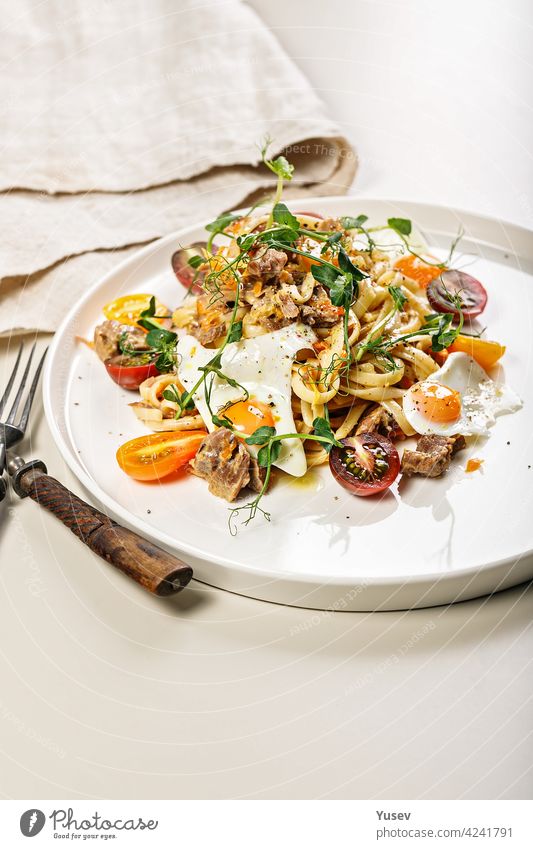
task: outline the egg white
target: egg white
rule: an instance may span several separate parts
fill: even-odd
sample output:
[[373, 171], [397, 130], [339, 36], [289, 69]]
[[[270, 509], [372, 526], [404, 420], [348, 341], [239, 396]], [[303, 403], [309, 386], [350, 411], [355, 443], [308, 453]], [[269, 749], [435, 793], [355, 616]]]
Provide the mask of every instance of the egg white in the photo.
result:
[[[458, 352], [449, 355], [442, 367], [425, 380], [413, 385], [406, 393], [403, 400], [403, 411], [410, 425], [420, 434], [437, 434], [447, 436], [458, 434], [465, 436], [474, 435], [488, 435], [489, 428], [494, 424], [497, 416], [504, 413], [514, 412], [522, 406], [520, 398], [507, 386], [498, 384], [492, 380], [475, 360], [465, 353]], [[430, 384], [439, 383], [461, 393], [461, 414], [459, 419], [454, 422], [444, 423], [431, 421], [421, 414], [413, 397], [413, 391], [422, 384]]]
[[[317, 338], [311, 327], [298, 323], [270, 333], [228, 344], [222, 353], [221, 372], [246, 388], [251, 398], [271, 406], [277, 434], [295, 433], [295, 426], [291, 405], [291, 371], [296, 352], [310, 346]], [[203, 347], [194, 336], [187, 335], [180, 338], [177, 345], [178, 363], [178, 379], [189, 392], [202, 375], [198, 368], [204, 367], [213, 357], [216, 351]], [[305, 474], [307, 466], [302, 440], [297, 439], [282, 440], [280, 454], [274, 465], [291, 475], [299, 477]], [[242, 399], [243, 393], [239, 387], [233, 387], [215, 375], [211, 391], [210, 402], [214, 415], [219, 414], [228, 404]], [[205, 388], [203, 383], [192, 396], [209, 432], [215, 429], [205, 397]]]

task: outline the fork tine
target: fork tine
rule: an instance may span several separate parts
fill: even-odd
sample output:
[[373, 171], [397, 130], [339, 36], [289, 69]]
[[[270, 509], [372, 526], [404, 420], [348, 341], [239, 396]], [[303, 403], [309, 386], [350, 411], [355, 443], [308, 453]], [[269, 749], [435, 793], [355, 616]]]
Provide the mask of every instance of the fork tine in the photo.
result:
[[39, 380], [40, 375], [48, 350], [47, 346], [39, 362], [32, 381], [27, 399], [24, 406], [21, 418], [17, 426], [21, 430], [25, 432], [29, 416]]
[[19, 404], [25, 387], [35, 348], [35, 343], [34, 343], [31, 350], [19, 387], [9, 414], [6, 424], [10, 425], [14, 425], [14, 421]]
[[19, 349], [17, 357], [10, 377], [5, 391], [0, 401], [0, 415], [2, 414], [3, 410], [8, 398], [11, 391], [18, 368], [24, 346], [21, 342]]

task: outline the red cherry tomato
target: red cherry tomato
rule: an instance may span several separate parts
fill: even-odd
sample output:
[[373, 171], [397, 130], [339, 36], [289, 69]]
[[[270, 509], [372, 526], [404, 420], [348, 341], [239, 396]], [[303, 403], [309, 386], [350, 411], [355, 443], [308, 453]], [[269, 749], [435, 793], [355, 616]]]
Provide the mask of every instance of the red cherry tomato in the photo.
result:
[[189, 290], [196, 295], [203, 294], [202, 283], [205, 277], [205, 271], [201, 268], [195, 270], [192, 266], [188, 264], [190, 259], [195, 256], [203, 256], [202, 251], [207, 246], [205, 242], [192, 243], [189, 247], [177, 249], [171, 257], [171, 262], [173, 270], [178, 280]]
[[427, 288], [427, 297], [430, 304], [436, 312], [452, 314], [458, 318], [460, 314], [453, 301], [453, 297], [459, 297], [461, 301], [461, 309], [465, 319], [472, 319], [481, 314], [487, 304], [487, 293], [480, 281], [470, 275], [457, 270], [445, 270], [437, 278], [430, 282]]
[[294, 214], [297, 216], [306, 216], [315, 218], [323, 220], [324, 216], [320, 214], [315, 212], [305, 211], [301, 211]]
[[137, 390], [142, 382], [148, 378], [158, 375], [159, 371], [155, 365], [153, 354], [139, 355], [137, 356], [133, 355], [119, 354], [105, 361], [104, 364], [109, 375], [113, 381], [123, 388], [129, 390]]
[[376, 432], [369, 432], [341, 440], [343, 447], [333, 446], [329, 456], [329, 462], [330, 468], [336, 480], [349, 491], [359, 496], [366, 496], [373, 495], [388, 489], [398, 475], [400, 468], [400, 458], [392, 442], [387, 438]]

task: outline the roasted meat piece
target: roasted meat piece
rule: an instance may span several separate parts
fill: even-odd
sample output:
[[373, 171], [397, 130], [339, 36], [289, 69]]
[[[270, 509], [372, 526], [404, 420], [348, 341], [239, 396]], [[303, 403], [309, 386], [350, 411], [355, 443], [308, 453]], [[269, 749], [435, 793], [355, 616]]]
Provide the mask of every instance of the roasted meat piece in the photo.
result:
[[310, 299], [301, 307], [301, 321], [311, 326], [322, 327], [328, 327], [337, 324], [342, 314], [342, 309], [333, 305], [326, 291], [323, 286], [317, 284]]
[[254, 300], [250, 310], [249, 315], [251, 322], [264, 328], [268, 333], [277, 330], [290, 324], [298, 318], [299, 312], [299, 308], [292, 300], [289, 294], [283, 290], [277, 290], [272, 286], [268, 286], [260, 297]]
[[260, 277], [266, 280], [278, 277], [287, 262], [288, 257], [286, 253], [272, 248], [269, 248], [249, 261], [247, 268], [247, 275], [250, 277]]
[[419, 436], [415, 451], [405, 450], [403, 454], [401, 467], [402, 473], [408, 475], [419, 474], [429, 477], [437, 477], [441, 475], [449, 468], [452, 456], [458, 451], [463, 449], [466, 445], [464, 437], [460, 435], [456, 435], [449, 437], [434, 434]]
[[384, 407], [378, 405], [365, 415], [360, 421], [356, 431], [356, 436], [362, 433], [377, 432], [390, 438], [394, 438], [398, 431], [398, 427], [394, 418]]
[[187, 331], [196, 337], [202, 345], [209, 345], [223, 336], [226, 332], [225, 314], [229, 309], [224, 301], [216, 299], [213, 301], [210, 295], [205, 294], [197, 298], [196, 305], [196, 315], [186, 323], [179, 325], [186, 327]]
[[123, 346], [135, 350], [147, 350], [146, 335], [141, 329], [112, 320], [106, 320], [96, 327], [94, 333], [94, 344], [95, 350], [99, 358], [104, 361], [121, 353], [120, 343], [122, 338]]
[[262, 474], [256, 460], [251, 456], [243, 442], [239, 439], [228, 428], [219, 428], [204, 438], [191, 465], [192, 471], [197, 475], [207, 480], [209, 492], [230, 502], [234, 501], [242, 490], [247, 486], [259, 492], [263, 482]]

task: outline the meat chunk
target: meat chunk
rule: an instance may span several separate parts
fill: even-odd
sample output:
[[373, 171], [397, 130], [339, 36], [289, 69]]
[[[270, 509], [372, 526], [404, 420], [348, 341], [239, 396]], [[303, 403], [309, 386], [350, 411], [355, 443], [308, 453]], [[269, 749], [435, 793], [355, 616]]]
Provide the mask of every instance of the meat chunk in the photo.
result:
[[210, 295], [204, 295], [197, 298], [196, 309], [196, 316], [187, 324], [187, 330], [199, 340], [202, 345], [208, 345], [221, 338], [226, 332], [226, 325], [224, 315], [226, 307], [224, 302], [217, 300], [212, 304]]
[[402, 459], [402, 472], [407, 475], [419, 474], [429, 477], [437, 477], [443, 474], [449, 468], [452, 456], [458, 451], [463, 449], [467, 443], [462, 435], [455, 435], [450, 437], [432, 434], [419, 437], [415, 451], [405, 450]]
[[377, 432], [389, 438], [397, 432], [397, 425], [393, 416], [382, 406], [379, 405], [375, 407], [361, 419], [356, 431], [356, 435], [369, 432]]
[[333, 231], [341, 231], [345, 230], [339, 218], [325, 218], [320, 221], [318, 229], [328, 232]]
[[276, 295], [276, 300], [284, 317], [291, 320], [297, 319], [299, 315], [299, 308], [293, 301], [288, 292], [281, 290]]
[[234, 501], [242, 490], [248, 486], [257, 491], [261, 490], [262, 480], [257, 462], [250, 454], [243, 443], [228, 428], [219, 428], [204, 438], [191, 465], [192, 471], [197, 475], [207, 480], [209, 492], [230, 502]]
[[256, 492], [260, 492], [264, 484], [266, 472], [266, 468], [259, 466], [256, 458], [250, 455], [250, 475], [249, 488]]
[[264, 328], [268, 333], [277, 330], [290, 324], [298, 318], [299, 312], [299, 308], [292, 300], [289, 294], [285, 291], [281, 290], [276, 290], [274, 286], [269, 286], [264, 290], [263, 294], [254, 301], [249, 314], [251, 322]]
[[146, 343], [146, 334], [139, 328], [123, 324], [113, 320], [106, 320], [95, 328], [94, 335], [94, 342], [95, 350], [99, 358], [103, 361], [117, 355], [121, 352], [120, 343], [125, 347], [136, 350], [146, 350], [148, 347]]
[[260, 277], [268, 280], [278, 277], [287, 262], [288, 257], [286, 253], [269, 247], [267, 250], [259, 254], [248, 263], [247, 271], [247, 275], [251, 277]]
[[225, 324], [211, 324], [207, 322], [192, 322], [189, 328], [190, 333], [203, 345], [209, 345], [224, 335], [226, 331]]
[[310, 299], [301, 307], [301, 321], [311, 326], [322, 327], [328, 327], [337, 324], [342, 314], [342, 309], [333, 305], [323, 286], [316, 286]]

